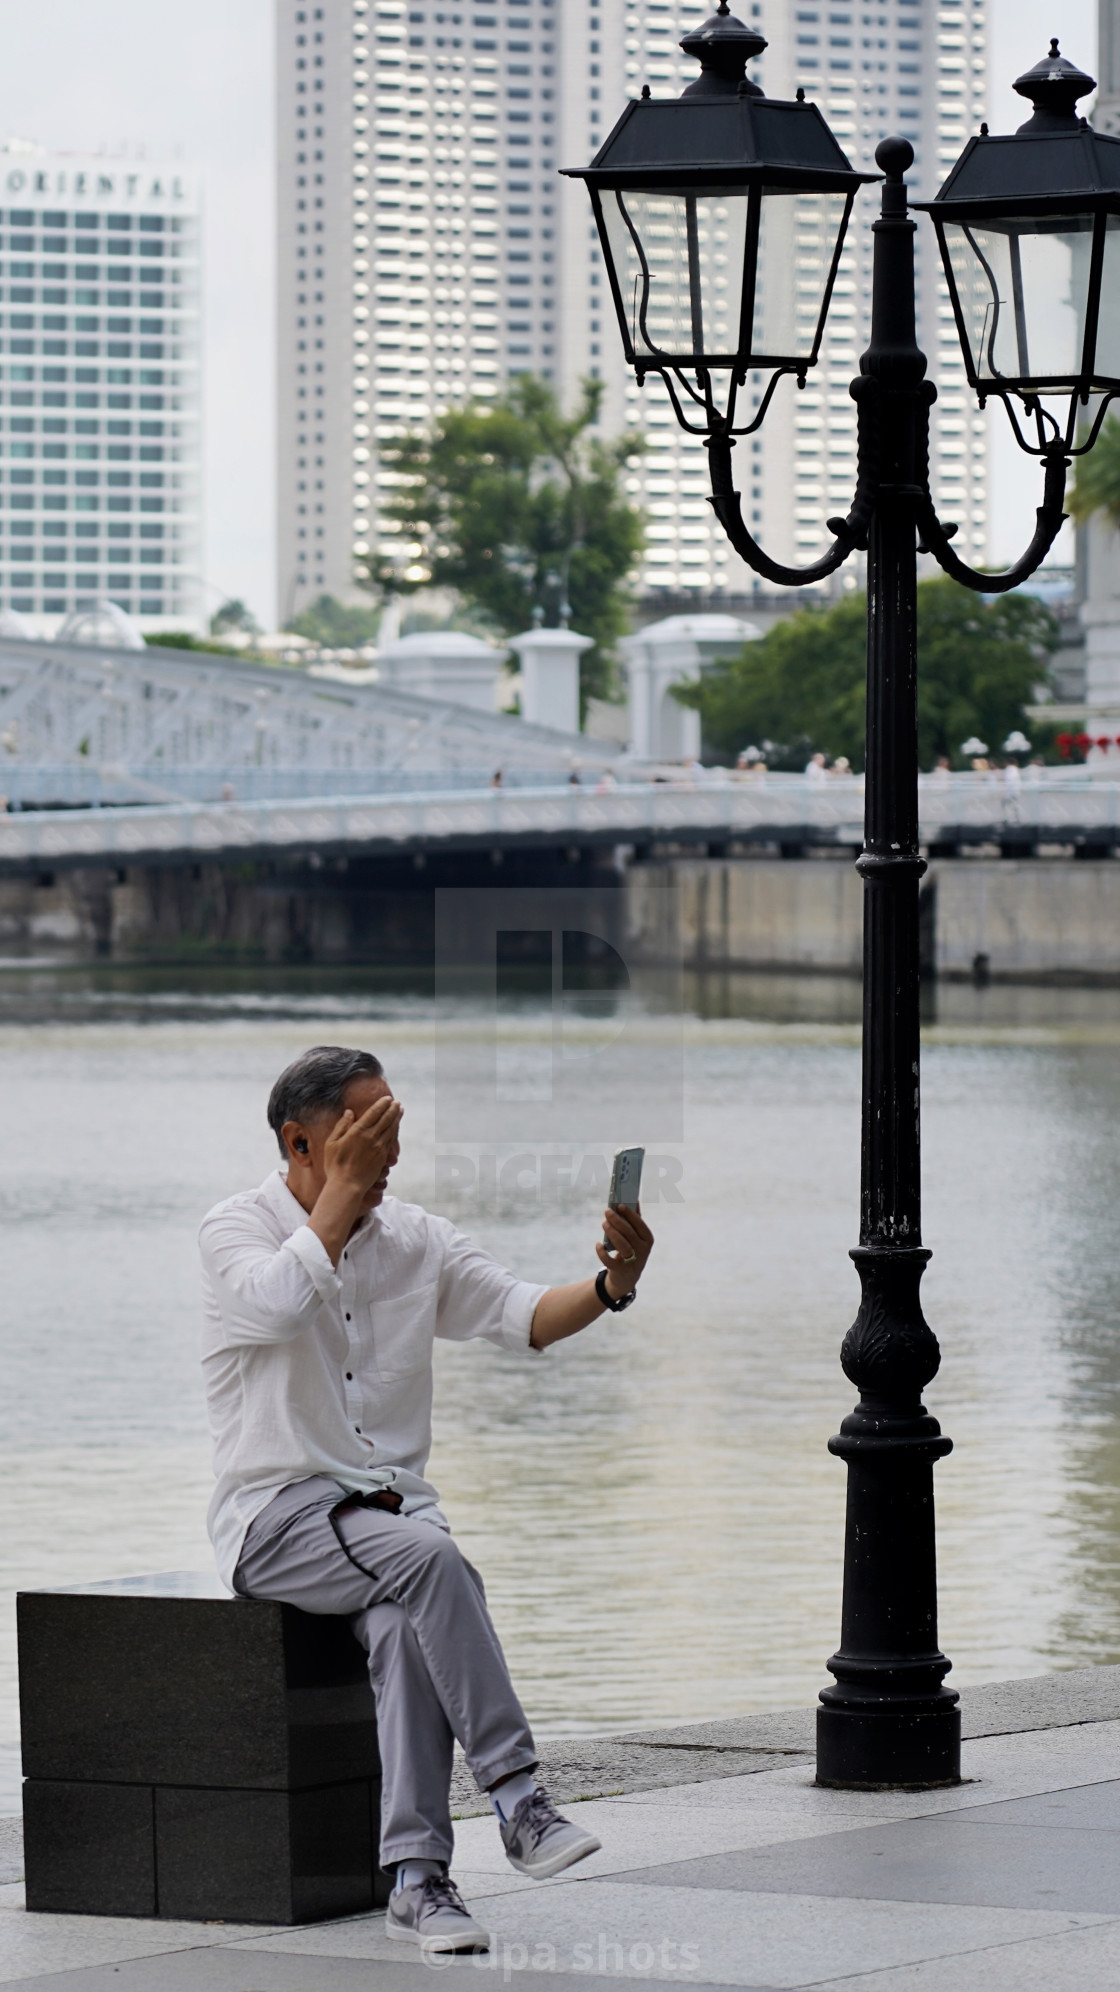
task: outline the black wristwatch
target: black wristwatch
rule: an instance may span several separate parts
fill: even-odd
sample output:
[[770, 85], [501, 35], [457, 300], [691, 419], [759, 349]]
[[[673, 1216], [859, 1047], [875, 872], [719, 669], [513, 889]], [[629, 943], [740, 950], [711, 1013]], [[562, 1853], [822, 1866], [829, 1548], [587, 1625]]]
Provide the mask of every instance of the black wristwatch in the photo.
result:
[[612, 1312], [621, 1312], [633, 1304], [637, 1297], [636, 1289], [632, 1289], [617, 1300], [612, 1298], [607, 1290], [606, 1284], [608, 1268], [603, 1267], [595, 1279], [595, 1290], [598, 1298], [603, 1306]]

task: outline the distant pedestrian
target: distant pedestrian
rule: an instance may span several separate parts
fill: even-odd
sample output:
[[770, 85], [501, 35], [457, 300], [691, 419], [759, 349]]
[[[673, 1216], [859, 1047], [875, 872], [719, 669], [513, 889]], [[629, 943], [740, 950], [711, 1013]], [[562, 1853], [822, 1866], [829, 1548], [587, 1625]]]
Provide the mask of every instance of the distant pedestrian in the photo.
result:
[[491, 784], [492, 789], [500, 789], [503, 783], [503, 771], [499, 768], [494, 773], [492, 777]]
[[823, 752], [817, 751], [811, 757], [804, 770], [804, 774], [807, 780], [814, 783], [821, 782], [827, 778], [827, 758]]

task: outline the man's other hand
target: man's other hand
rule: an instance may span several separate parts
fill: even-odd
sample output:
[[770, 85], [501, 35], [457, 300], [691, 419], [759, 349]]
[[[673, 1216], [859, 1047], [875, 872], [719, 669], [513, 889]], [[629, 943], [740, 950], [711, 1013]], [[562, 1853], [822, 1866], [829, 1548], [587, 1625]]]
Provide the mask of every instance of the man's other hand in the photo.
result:
[[334, 1125], [324, 1144], [323, 1161], [327, 1181], [362, 1196], [386, 1178], [397, 1146], [403, 1109], [399, 1101], [389, 1096], [377, 1100], [358, 1116], [349, 1107]]

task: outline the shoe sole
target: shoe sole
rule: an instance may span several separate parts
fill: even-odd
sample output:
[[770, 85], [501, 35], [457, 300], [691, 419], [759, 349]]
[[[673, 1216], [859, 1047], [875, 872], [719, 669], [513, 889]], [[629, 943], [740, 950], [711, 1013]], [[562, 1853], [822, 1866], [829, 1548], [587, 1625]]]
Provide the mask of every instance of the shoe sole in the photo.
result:
[[430, 1952], [445, 1954], [467, 1952], [484, 1953], [490, 1951], [489, 1939], [484, 1934], [455, 1936], [434, 1935], [426, 1936], [415, 1930], [390, 1922], [387, 1917], [385, 1928], [388, 1939], [413, 1943]]
[[546, 1860], [530, 1865], [508, 1854], [507, 1858], [514, 1869], [529, 1878], [538, 1879], [548, 1879], [601, 1849], [603, 1843], [589, 1834], [581, 1844], [559, 1851]]

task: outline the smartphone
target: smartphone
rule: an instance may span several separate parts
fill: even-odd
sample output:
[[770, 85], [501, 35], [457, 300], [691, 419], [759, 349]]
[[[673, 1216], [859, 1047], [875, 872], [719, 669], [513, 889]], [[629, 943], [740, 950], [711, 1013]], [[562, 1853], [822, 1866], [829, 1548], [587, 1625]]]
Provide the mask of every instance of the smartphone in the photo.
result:
[[[643, 1147], [635, 1147], [619, 1151], [614, 1158], [607, 1204], [612, 1208], [625, 1207], [634, 1208], [639, 1201], [642, 1170], [645, 1151]], [[609, 1248], [609, 1241], [604, 1234], [603, 1245]]]

